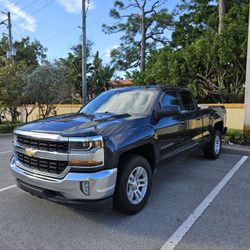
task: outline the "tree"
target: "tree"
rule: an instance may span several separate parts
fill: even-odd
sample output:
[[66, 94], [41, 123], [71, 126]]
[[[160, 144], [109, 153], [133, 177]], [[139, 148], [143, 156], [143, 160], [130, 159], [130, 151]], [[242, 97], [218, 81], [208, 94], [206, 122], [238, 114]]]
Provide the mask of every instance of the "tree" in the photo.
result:
[[18, 61], [24, 61], [27, 65], [28, 66], [37, 66], [45, 60], [47, 56], [46, 55], [47, 48], [43, 48], [45, 47], [37, 40], [33, 41], [30, 40], [30, 37], [24, 37], [19, 41], [15, 41], [13, 46], [16, 50], [16, 56], [15, 60]]
[[27, 66], [25, 63], [21, 62], [17, 62], [6, 60], [4, 66], [0, 67], [0, 99], [3, 105], [6, 106], [12, 118], [12, 122], [16, 122], [19, 114], [18, 112], [18, 108], [21, 103], [21, 95], [23, 88], [25, 84], [22, 77], [25, 73], [27, 70]]
[[102, 63], [102, 59], [100, 59], [99, 54], [99, 52], [97, 51], [94, 57], [93, 63], [91, 65], [89, 69], [90, 69], [88, 80], [89, 85], [89, 89], [93, 96], [94, 95], [95, 95], [107, 90], [108, 90], [109, 86], [109, 82], [112, 78], [114, 76], [115, 68], [110, 66], [111, 65], [105, 65], [105, 67]]
[[[69, 53], [68, 54], [67, 58], [60, 58], [57, 62], [57, 64], [61, 66], [60, 67], [64, 69], [65, 80], [71, 87], [71, 92], [75, 95], [82, 95], [82, 49], [81, 44], [77, 44], [79, 45], [76, 45], [71, 48], [71, 52]], [[88, 41], [87, 46], [87, 59], [89, 59], [91, 52], [92, 42]], [[90, 64], [88, 62], [87, 67], [87, 74], [89, 71]]]
[[[179, 32], [174, 38], [174, 43], [160, 50], [158, 50], [151, 55], [146, 66], [146, 71], [142, 74], [135, 74], [136, 83], [157, 83], [191, 87], [196, 94], [200, 102], [242, 102], [244, 95], [247, 44], [248, 14], [249, 3], [246, 0], [239, 3], [232, 1], [227, 3], [227, 11], [224, 18], [224, 26], [222, 34], [218, 35], [218, 25], [212, 25], [212, 19], [207, 20], [202, 18], [203, 25], [203, 31], [200, 35], [196, 29], [200, 24], [195, 25], [191, 24], [196, 32], [186, 31], [182, 31], [185, 35], [181, 36]], [[182, 13], [186, 20], [193, 20], [194, 16], [193, 9], [189, 12]], [[183, 25], [183, 20], [181, 15], [177, 23]], [[201, 15], [196, 11], [197, 18]], [[213, 14], [217, 13], [216, 7]], [[201, 0], [191, 2], [200, 2]], [[198, 9], [203, 12], [202, 8]]]
[[176, 19], [173, 30], [171, 43], [171, 47], [176, 48], [184, 47], [193, 43], [197, 39], [204, 34], [208, 28], [218, 30], [218, 15], [217, 6], [213, 2], [215, 1], [209, 0], [181, 0], [175, 11]]
[[134, 68], [140, 66], [141, 73], [145, 70], [146, 56], [150, 49], [154, 48], [159, 44], [166, 44], [167, 42], [165, 31], [171, 27], [172, 23], [172, 16], [168, 12], [166, 8], [160, 8], [166, 4], [165, 1], [155, 0], [151, 4], [146, 0], [141, 1], [135, 0], [125, 2], [120, 0], [114, 0], [114, 8], [110, 10], [110, 16], [116, 20], [115, 24], [111, 26], [103, 24], [103, 29], [106, 34], [111, 34], [121, 32], [125, 33], [121, 38], [121, 43], [119, 47], [112, 50], [111, 55], [114, 62], [116, 62], [117, 67], [122, 70], [126, 70], [130, 68]]
[[33, 104], [37, 103], [40, 111], [41, 116], [44, 118], [51, 114], [51, 112], [55, 109], [57, 104], [68, 98], [67, 94], [69, 93], [67, 88], [68, 86], [65, 82], [64, 73], [63, 75], [63, 70], [56, 65], [48, 64], [40, 66], [33, 70], [30, 74], [25, 77], [25, 80], [27, 83], [25, 90], [28, 95], [32, 100]]
[[[33, 93], [29, 91], [31, 90], [33, 86], [30, 86], [30, 84], [26, 84], [28, 85], [25, 85], [22, 91], [21, 96], [21, 107], [24, 109], [25, 113], [25, 121], [27, 124], [29, 117], [38, 106], [37, 100], [36, 99], [36, 95], [33, 95]], [[26, 80], [26, 76], [24, 76], [24, 81]]]
[[[19, 62], [23, 61], [27, 66], [32, 67], [38, 66], [38, 65], [46, 59], [46, 54], [47, 49], [43, 47], [43, 46], [38, 40], [32, 41], [31, 41], [29, 37], [24, 37], [26, 38], [23, 38], [19, 41], [15, 41], [13, 45], [13, 46], [16, 50], [16, 54], [15, 61]], [[0, 66], [4, 65], [6, 57], [6, 53], [9, 49], [8, 40], [5, 36], [0, 41]]]

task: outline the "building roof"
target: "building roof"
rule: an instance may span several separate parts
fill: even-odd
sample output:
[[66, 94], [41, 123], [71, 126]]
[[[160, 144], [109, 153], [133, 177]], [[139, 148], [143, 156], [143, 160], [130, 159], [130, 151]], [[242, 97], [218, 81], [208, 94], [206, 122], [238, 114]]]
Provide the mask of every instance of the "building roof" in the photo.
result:
[[131, 86], [133, 85], [133, 81], [129, 79], [124, 79], [126, 80], [114, 80], [109, 82], [110, 85], [114, 87], [122, 87]]

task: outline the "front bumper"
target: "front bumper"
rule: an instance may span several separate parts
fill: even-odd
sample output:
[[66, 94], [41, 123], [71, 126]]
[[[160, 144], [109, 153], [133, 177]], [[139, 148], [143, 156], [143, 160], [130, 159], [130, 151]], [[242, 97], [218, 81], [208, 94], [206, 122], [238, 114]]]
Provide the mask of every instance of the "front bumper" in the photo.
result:
[[24, 182], [17, 179], [17, 183], [18, 187], [27, 192], [40, 198], [43, 198], [48, 200], [54, 202], [71, 207], [80, 209], [79, 208], [83, 209], [87, 211], [102, 211], [111, 210], [113, 206], [113, 197], [109, 197], [104, 199], [96, 200], [90, 200], [72, 199], [68, 199], [55, 192], [45, 189], [34, 186]]
[[[64, 178], [60, 179], [53, 178], [51, 177], [43, 176], [29, 172], [21, 168], [16, 165], [14, 156], [11, 160], [10, 164], [13, 174], [17, 180], [19, 187], [31, 193], [46, 199], [70, 205], [71, 204], [81, 205], [82, 204], [84, 208], [87, 202], [89, 204], [99, 201], [100, 205], [105, 200], [113, 196], [115, 189], [117, 173], [117, 168], [100, 171], [93, 173], [73, 173], [69, 172]], [[89, 183], [89, 195], [84, 194], [81, 189], [81, 183], [85, 181]]]

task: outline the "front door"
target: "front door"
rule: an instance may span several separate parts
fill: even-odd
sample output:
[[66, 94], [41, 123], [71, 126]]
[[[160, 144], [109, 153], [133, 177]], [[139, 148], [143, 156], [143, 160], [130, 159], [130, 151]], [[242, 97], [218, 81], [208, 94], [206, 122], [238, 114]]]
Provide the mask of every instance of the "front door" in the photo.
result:
[[[160, 165], [172, 156], [173, 156], [187, 143], [189, 139], [187, 136], [187, 121], [183, 115], [176, 115], [178, 116], [165, 117], [161, 118], [155, 126], [157, 143], [158, 148]], [[160, 107], [163, 108], [167, 106], [174, 105], [181, 105], [176, 91], [166, 91], [160, 101]]]

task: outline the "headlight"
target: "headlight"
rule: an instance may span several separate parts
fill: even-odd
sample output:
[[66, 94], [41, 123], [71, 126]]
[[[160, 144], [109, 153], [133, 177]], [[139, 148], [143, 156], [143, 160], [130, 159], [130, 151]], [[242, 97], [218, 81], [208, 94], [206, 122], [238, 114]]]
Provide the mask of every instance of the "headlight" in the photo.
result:
[[92, 136], [94, 137], [78, 138], [74, 138], [70, 139], [70, 150], [77, 151], [87, 151], [102, 148], [104, 147], [103, 139], [102, 136]]
[[15, 133], [13, 136], [13, 143], [16, 144], [17, 142], [17, 135]]
[[103, 166], [104, 164], [104, 144], [103, 137], [101, 136], [91, 136], [89, 137], [78, 137], [69, 138], [70, 151], [69, 154], [69, 166], [80, 167], [96, 167]]

